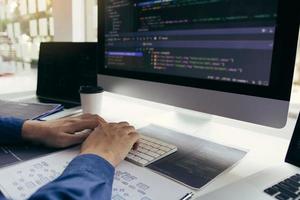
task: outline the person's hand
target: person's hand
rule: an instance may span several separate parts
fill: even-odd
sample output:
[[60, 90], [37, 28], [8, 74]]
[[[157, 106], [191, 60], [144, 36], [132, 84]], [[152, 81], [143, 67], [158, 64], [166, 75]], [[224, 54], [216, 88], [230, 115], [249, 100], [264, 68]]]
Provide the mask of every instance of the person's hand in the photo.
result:
[[42, 122], [40, 121], [33, 121], [29, 120], [24, 123], [22, 130], [22, 136], [24, 140], [45, 145], [45, 146], [57, 148], [64, 148], [72, 145], [81, 143], [88, 137], [89, 133], [73, 134], [76, 132], [80, 132], [86, 129], [90, 129], [92, 130], [96, 128], [99, 124], [105, 122], [102, 118], [97, 115], [86, 114], [76, 117], [72, 117], [55, 120]]
[[94, 154], [99, 156], [103, 158], [109, 162], [115, 167], [125, 158], [128, 153], [135, 145], [138, 141], [140, 137], [133, 126], [131, 126], [126, 122], [121, 122], [119, 123], [103, 123], [92, 132], [82, 145], [81, 150], [81, 154]]

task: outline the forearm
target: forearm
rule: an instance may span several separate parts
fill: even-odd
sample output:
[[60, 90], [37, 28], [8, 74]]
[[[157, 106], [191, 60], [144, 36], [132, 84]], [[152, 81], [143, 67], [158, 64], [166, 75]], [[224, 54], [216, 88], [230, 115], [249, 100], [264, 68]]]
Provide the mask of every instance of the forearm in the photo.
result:
[[95, 155], [88, 154], [79, 156], [73, 160], [65, 170], [62, 175], [52, 182], [48, 184], [43, 187], [30, 197], [30, 200], [40, 199], [51, 200], [70, 199], [74, 200], [79, 199], [92, 199], [111, 200], [112, 183], [113, 183], [114, 170], [113, 166], [103, 159]]
[[38, 143], [38, 142], [46, 139], [47, 137], [45, 128], [42, 126], [40, 121], [26, 120], [16, 118], [8, 117], [0, 117], [0, 144], [17, 144], [22, 143], [27, 141], [30, 142], [34, 142]]

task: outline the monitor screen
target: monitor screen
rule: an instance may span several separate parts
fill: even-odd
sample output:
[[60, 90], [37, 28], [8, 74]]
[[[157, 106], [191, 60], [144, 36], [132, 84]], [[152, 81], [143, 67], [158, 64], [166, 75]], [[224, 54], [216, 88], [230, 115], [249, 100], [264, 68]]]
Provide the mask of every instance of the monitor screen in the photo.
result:
[[181, 77], [241, 83], [266, 86], [270, 85], [271, 68], [277, 12], [278, 0], [251, 0], [247, 1], [225, 0], [187, 0], [175, 1], [171, 0], [163, 1], [130, 1], [108, 0], [106, 4], [105, 25], [105, 38], [106, 42], [105, 55], [105, 67], [111, 69], [176, 76]]
[[132, 79], [200, 89], [272, 99], [283, 101], [289, 101], [290, 97], [299, 28], [299, 13], [297, 3], [292, 0], [159, 0], [108, 0], [99, 2], [99, 32], [98, 36], [99, 52], [99, 75]]

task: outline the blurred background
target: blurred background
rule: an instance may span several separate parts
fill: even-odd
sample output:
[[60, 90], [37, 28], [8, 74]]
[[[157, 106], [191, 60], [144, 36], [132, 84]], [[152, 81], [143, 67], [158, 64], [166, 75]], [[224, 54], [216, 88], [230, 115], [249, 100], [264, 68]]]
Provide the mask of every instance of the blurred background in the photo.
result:
[[[40, 42], [59, 41], [97, 41], [97, 0], [70, 1], [66, 0], [0, 0], [0, 74], [4, 75], [7, 74], [25, 71], [36, 67], [39, 53], [39, 46]], [[76, 35], [74, 30], [69, 30], [68, 23], [71, 22], [75, 24], [74, 28], [80, 31]], [[57, 26], [60, 30], [55, 33], [55, 25], [61, 18], [65, 22], [61, 22]], [[72, 13], [78, 13], [78, 15], [73, 18]], [[85, 13], [94, 13], [91, 15], [85, 15]], [[65, 23], [65, 27], [61, 26], [62, 23]]]
[[[39, 47], [41, 42], [62, 41], [70, 41], [77, 42], [90, 41], [97, 41], [97, 0], [0, 0], [0, 93], [35, 90], [36, 84], [36, 71], [39, 54]], [[7, 85], [11, 86], [8, 89]]]

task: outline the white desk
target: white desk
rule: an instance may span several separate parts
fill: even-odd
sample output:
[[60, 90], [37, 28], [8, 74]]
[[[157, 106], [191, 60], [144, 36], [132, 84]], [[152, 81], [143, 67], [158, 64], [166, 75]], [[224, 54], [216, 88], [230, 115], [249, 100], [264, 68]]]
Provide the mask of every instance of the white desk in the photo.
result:
[[[198, 137], [209, 140], [214, 141], [218, 143], [249, 150], [248, 154], [240, 163], [227, 173], [219, 177], [212, 183], [198, 192], [196, 196], [212, 191], [218, 188], [266, 168], [277, 164], [283, 162], [288, 145], [290, 139], [295, 125], [296, 118], [296, 113], [300, 110], [298, 105], [292, 105], [289, 119], [285, 128], [281, 129], [277, 129], [269, 128], [238, 121], [215, 116], [211, 116], [155, 103], [143, 101], [131, 98], [124, 97], [117, 95], [105, 93], [103, 107], [103, 117], [110, 121], [128, 121], [138, 128], [145, 126], [150, 123], [156, 124], [179, 131]], [[16, 83], [16, 87], [10, 87], [10, 92], [25, 91], [20, 87], [23, 79], [28, 81], [28, 85], [25, 84], [25, 90], [32, 89], [34, 81], [27, 77], [22, 78], [17, 77], [0, 79], [0, 83], [6, 83], [1, 85], [0, 93], [8, 93], [7, 86], [11, 83]]]
[[159, 125], [215, 142], [243, 149], [247, 149], [250, 151], [241, 162], [231, 170], [219, 177], [213, 182], [206, 187], [197, 192], [197, 196], [209, 192], [266, 168], [277, 164], [284, 161], [287, 148], [295, 125], [296, 119], [290, 116], [286, 127], [282, 129], [276, 129], [260, 126], [238, 121], [215, 116], [208, 115], [168, 106], [107, 93], [105, 93], [103, 107], [103, 112], [102, 116], [109, 121], [127, 121], [139, 128], [151, 123]]

